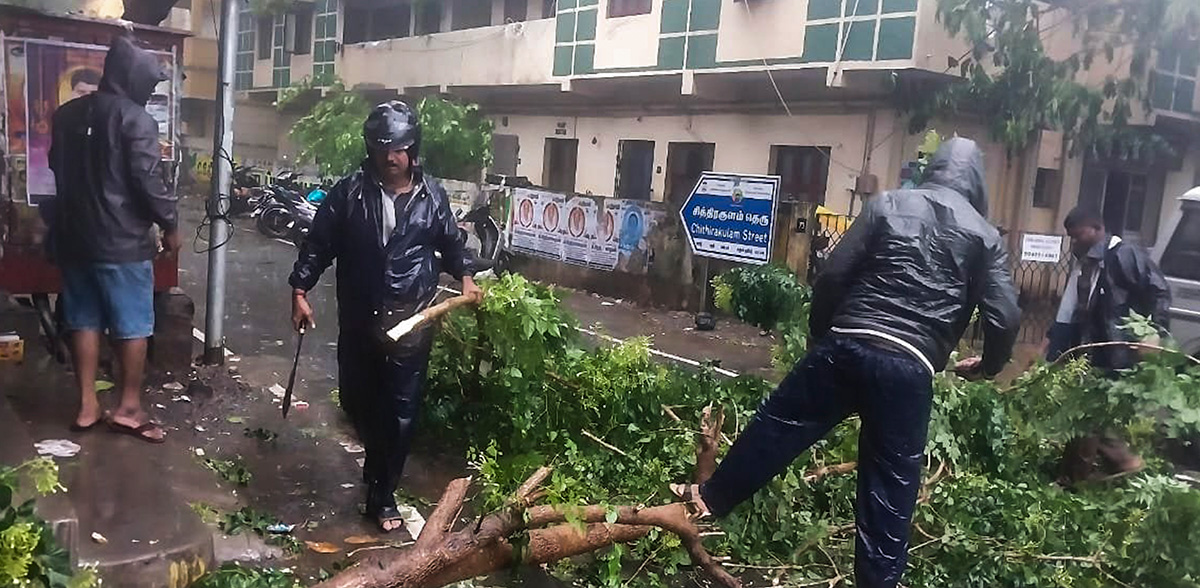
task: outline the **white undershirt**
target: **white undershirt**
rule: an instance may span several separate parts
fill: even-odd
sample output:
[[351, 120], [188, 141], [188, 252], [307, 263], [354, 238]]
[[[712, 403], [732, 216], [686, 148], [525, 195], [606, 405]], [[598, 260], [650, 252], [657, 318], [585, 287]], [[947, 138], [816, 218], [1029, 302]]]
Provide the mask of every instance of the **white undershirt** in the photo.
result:
[[[1078, 281], [1081, 275], [1082, 264], [1076, 263], [1073, 267], [1061, 299], [1056, 318], [1056, 323], [1070, 324], [1074, 322], [1074, 317], [1078, 302]], [[1094, 296], [1101, 272], [1093, 271], [1089, 297]], [[1109, 251], [1123, 241], [1115, 235], [1110, 238], [1108, 246]]]
[[411, 193], [406, 191], [397, 192], [393, 193], [380, 186], [384, 197], [381, 214], [382, 225], [381, 240], [381, 244], [386, 246], [398, 223], [396, 215], [396, 201], [401, 195]]
[[382, 221], [381, 244], [386, 244], [390, 237], [396, 226], [395, 202], [400, 193], [390, 193], [385, 188], [382, 192], [384, 199], [382, 209]]

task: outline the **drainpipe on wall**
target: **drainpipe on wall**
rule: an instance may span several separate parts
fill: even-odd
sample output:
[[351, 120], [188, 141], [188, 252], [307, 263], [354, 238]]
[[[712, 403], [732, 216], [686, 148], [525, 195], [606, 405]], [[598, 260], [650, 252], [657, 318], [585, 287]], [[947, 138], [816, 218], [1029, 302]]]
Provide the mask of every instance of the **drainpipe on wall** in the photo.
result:
[[871, 175], [871, 166], [875, 140], [878, 109], [871, 109], [868, 115], [863, 160], [860, 175], [856, 182], [855, 189], [851, 194], [848, 215], [853, 216], [856, 196], [860, 196], [864, 199], [871, 194], [862, 190], [863, 186], [878, 185], [877, 181], [872, 182], [868, 179]]

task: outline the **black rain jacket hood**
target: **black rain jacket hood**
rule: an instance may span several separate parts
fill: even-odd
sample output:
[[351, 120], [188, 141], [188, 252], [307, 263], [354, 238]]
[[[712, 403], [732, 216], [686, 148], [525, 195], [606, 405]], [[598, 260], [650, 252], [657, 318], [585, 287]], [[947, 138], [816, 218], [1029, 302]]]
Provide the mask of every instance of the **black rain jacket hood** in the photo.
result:
[[50, 166], [55, 175], [56, 195], [51, 204], [49, 246], [51, 255], [62, 265], [85, 263], [127, 263], [151, 260], [158, 250], [152, 224], [168, 232], [177, 229], [176, 197], [165, 178], [158, 123], [144, 108], [156, 85], [167, 76], [156, 55], [135, 46], [129, 38], [119, 37], [113, 40], [105, 61], [105, 71], [98, 91], [60, 106], [53, 115]]
[[969, 323], [975, 308], [979, 308], [984, 331], [983, 371], [992, 376], [1008, 363], [1020, 324], [1020, 313], [1005, 248], [997, 229], [986, 221], [987, 202], [982, 155], [975, 142], [957, 137], [944, 143], [931, 160], [926, 180], [918, 189], [891, 191], [868, 199], [863, 210], [833, 251], [814, 287], [809, 326], [816, 339], [835, 332], [890, 341], [892, 345], [919, 355], [934, 371], [943, 369]]
[[925, 183], [938, 185], [954, 191], [966, 197], [970, 203], [982, 217], [987, 218], [989, 211], [982, 153], [973, 140], [955, 137], [945, 142], [934, 155], [927, 167]]
[[161, 82], [169, 79], [168, 74], [157, 56], [134, 45], [132, 41], [125, 37], [118, 37], [113, 42], [105, 58], [103, 77], [100, 84], [101, 91], [127, 97], [136, 104], [144, 107], [151, 97], [156, 86]]

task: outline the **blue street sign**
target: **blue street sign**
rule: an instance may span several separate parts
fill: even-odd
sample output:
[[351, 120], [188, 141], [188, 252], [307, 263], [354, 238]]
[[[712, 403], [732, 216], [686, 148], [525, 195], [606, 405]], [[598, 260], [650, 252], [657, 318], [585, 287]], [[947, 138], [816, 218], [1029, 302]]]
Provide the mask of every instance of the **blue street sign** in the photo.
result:
[[775, 205], [781, 181], [778, 176], [731, 174], [705, 172], [679, 212], [694, 255], [751, 264], [761, 265], [770, 262], [775, 220]]

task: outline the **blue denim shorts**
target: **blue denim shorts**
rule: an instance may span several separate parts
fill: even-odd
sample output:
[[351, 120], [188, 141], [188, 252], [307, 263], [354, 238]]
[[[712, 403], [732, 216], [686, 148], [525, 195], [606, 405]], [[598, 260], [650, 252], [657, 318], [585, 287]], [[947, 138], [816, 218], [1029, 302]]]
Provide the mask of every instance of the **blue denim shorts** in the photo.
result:
[[102, 263], [75, 264], [62, 268], [63, 280], [62, 300], [64, 321], [68, 330], [106, 332], [112, 338], [121, 340], [149, 338], [154, 332], [154, 318], [153, 297], [154, 277], [152, 261], [116, 264]]

